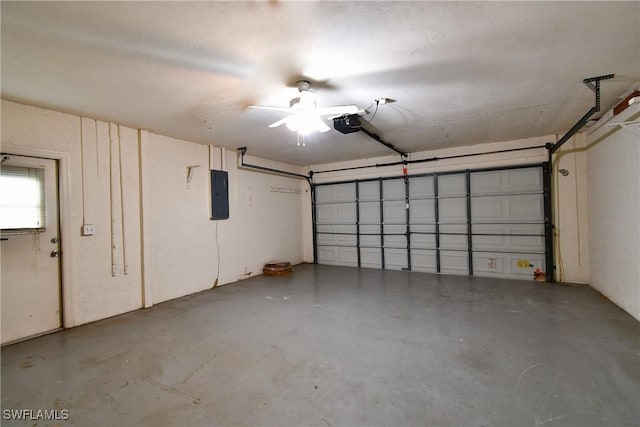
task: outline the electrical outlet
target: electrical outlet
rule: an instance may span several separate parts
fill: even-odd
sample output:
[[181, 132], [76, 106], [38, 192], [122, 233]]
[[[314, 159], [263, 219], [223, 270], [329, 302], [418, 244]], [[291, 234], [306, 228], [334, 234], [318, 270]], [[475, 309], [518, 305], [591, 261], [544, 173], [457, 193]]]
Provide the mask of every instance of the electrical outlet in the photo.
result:
[[84, 224], [82, 227], [82, 235], [85, 236], [91, 236], [95, 234], [95, 228], [93, 224]]

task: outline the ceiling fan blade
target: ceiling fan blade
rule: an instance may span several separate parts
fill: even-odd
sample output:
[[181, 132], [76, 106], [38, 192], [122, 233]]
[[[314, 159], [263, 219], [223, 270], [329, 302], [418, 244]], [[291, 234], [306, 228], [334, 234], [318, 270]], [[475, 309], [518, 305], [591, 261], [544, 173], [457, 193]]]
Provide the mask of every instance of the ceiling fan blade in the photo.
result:
[[290, 109], [288, 108], [277, 107], [265, 106], [253, 105], [249, 105], [248, 108], [259, 109], [271, 110], [276, 111], [290, 112]]
[[267, 126], [270, 128], [274, 128], [282, 125], [285, 124], [290, 121], [292, 116], [288, 116], [275, 122]]
[[319, 115], [336, 115], [353, 114], [357, 114], [360, 109], [355, 105], [347, 105], [343, 106], [321, 107], [315, 108], [315, 113]]

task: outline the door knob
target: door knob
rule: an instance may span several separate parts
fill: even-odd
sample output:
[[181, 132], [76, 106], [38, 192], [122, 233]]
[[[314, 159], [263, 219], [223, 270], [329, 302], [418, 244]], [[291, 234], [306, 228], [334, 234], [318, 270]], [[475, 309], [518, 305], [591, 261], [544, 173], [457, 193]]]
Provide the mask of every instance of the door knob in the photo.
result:
[[56, 250], [52, 251], [50, 255], [52, 258], [57, 257], [60, 255], [60, 251]]

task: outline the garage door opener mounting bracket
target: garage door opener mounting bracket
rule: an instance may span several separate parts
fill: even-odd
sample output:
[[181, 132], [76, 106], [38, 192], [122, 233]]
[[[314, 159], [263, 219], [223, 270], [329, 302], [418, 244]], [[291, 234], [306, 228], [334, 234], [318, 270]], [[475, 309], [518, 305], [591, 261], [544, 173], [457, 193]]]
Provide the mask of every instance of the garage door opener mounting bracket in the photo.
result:
[[599, 112], [601, 107], [600, 92], [600, 81], [614, 78], [615, 74], [609, 74], [600, 76], [588, 78], [583, 80], [583, 84], [595, 93], [595, 106], [590, 109], [556, 144], [548, 143], [546, 144], [549, 154], [549, 161], [551, 164], [551, 156], [578, 131], [583, 127], [594, 113]]

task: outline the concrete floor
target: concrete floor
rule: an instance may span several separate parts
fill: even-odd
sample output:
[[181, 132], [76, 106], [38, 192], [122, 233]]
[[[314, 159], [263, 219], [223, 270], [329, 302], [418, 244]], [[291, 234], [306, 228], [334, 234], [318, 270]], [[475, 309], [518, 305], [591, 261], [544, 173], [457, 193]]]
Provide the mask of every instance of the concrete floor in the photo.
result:
[[68, 409], [71, 420], [52, 423], [41, 421], [3, 422], [3, 425], [156, 426], [266, 425], [523, 426], [640, 426], [640, 323], [587, 286], [564, 286], [541, 283], [324, 266], [302, 265], [288, 278], [259, 277], [87, 325], [2, 348], [2, 409]]

